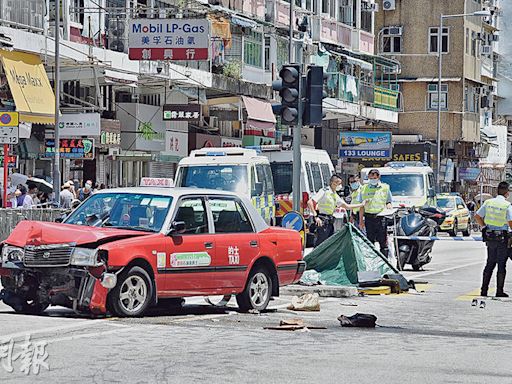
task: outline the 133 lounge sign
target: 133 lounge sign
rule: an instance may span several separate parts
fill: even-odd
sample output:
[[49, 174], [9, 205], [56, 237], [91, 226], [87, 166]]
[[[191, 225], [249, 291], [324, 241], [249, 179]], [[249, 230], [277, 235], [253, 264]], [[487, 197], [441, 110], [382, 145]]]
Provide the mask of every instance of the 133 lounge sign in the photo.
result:
[[[94, 139], [60, 139], [60, 147], [59, 152], [61, 158], [74, 159], [94, 159]], [[53, 157], [55, 153], [55, 139], [45, 139], [45, 157]]]

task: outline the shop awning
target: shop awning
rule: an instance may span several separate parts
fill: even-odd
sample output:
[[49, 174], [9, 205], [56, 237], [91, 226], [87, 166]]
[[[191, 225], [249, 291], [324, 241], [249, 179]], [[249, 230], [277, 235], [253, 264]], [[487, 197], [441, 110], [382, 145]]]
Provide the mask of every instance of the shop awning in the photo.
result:
[[106, 83], [110, 83], [126, 85], [132, 87], [137, 87], [138, 75], [125, 73], [108, 69], [104, 69], [104, 80]]
[[273, 113], [271, 104], [269, 102], [261, 101], [257, 99], [245, 96], [242, 96], [242, 99], [245, 106], [247, 112], [247, 116], [248, 120], [254, 120], [260, 122], [272, 124], [272, 125], [276, 123], [276, 119], [274, 113]]
[[44, 67], [38, 55], [15, 51], [0, 50], [0, 56], [6, 75], [10, 89], [12, 95], [18, 112], [20, 121], [43, 124], [54, 124], [55, 120], [55, 96], [49, 81]]
[[[397, 80], [400, 83], [413, 82], [417, 82], [434, 83], [438, 82], [438, 78], [422, 77], [420, 78], [401, 78]], [[442, 82], [459, 82], [463, 79], [460, 77], [444, 77], [446, 78], [442, 78]]]

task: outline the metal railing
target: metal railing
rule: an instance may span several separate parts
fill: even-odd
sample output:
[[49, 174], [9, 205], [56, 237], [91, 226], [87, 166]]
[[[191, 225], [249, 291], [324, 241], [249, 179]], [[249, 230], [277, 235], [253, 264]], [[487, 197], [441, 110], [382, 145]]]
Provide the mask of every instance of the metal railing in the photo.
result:
[[0, 209], [0, 241], [3, 241], [7, 238], [18, 223], [24, 220], [53, 222], [57, 219], [70, 212], [70, 209], [48, 208], [18, 209], [7, 208], [5, 209]]
[[352, 103], [357, 103], [362, 102], [373, 107], [397, 111], [400, 109], [400, 92], [383, 87], [368, 83], [364, 83], [354, 76], [338, 73], [328, 73], [327, 88], [327, 96]]
[[44, 26], [45, 2], [40, 0], [18, 0], [16, 1], [0, 0], [0, 25], [6, 25], [18, 29], [28, 30], [33, 32], [42, 33]]

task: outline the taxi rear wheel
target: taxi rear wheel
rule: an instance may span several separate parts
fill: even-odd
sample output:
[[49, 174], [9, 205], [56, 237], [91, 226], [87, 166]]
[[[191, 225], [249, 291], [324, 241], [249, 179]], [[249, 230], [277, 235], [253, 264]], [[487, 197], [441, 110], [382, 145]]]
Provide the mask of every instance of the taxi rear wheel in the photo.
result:
[[128, 271], [122, 273], [119, 277], [117, 284], [110, 293], [109, 298], [110, 303], [109, 308], [116, 316], [123, 317], [136, 317], [142, 315], [151, 303], [153, 287], [151, 279], [146, 271], [142, 267], [134, 266]]
[[267, 269], [261, 266], [253, 269], [250, 274], [244, 291], [236, 296], [237, 303], [241, 311], [257, 310], [262, 311], [266, 309], [271, 298], [272, 290], [272, 280], [270, 274]]

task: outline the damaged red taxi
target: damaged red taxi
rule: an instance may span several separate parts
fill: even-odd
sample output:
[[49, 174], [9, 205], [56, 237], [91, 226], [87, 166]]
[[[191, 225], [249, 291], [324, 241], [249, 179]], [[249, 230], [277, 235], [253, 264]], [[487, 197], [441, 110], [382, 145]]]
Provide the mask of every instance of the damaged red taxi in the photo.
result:
[[22, 221], [2, 244], [2, 263], [0, 269], [2, 288], [0, 298], [19, 313], [39, 314], [51, 305], [65, 306], [79, 312], [97, 314], [111, 314], [124, 317], [141, 316], [150, 307], [165, 299], [179, 299], [190, 296], [235, 295], [240, 310], [265, 310], [272, 296], [279, 296], [279, 287], [299, 280], [305, 268], [302, 253], [301, 237], [298, 232], [268, 226], [248, 200], [232, 193], [188, 188], [139, 187], [104, 190], [93, 195], [84, 202], [61, 223]]

